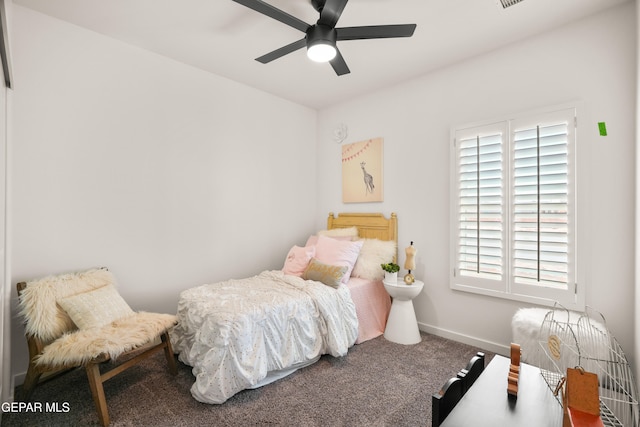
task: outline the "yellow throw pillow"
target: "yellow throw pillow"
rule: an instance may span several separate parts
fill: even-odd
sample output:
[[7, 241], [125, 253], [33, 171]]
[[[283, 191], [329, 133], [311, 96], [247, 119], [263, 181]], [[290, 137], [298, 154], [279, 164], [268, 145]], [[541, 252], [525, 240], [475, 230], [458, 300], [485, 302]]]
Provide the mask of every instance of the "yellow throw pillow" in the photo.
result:
[[319, 281], [331, 287], [338, 288], [341, 282], [341, 280], [347, 271], [348, 267], [346, 266], [324, 264], [313, 257], [308, 266], [301, 277], [306, 280], [312, 280]]

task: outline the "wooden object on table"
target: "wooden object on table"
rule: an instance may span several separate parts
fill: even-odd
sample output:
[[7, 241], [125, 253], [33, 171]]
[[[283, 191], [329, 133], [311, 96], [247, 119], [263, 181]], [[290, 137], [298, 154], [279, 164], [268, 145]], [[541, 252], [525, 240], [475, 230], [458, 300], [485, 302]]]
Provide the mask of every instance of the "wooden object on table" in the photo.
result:
[[582, 367], [567, 368], [565, 391], [563, 397], [564, 414], [563, 423], [563, 427], [602, 427], [603, 423], [600, 414], [600, 409], [598, 377], [595, 373], [587, 372]]
[[517, 397], [518, 389], [518, 384], [520, 371], [520, 367], [521, 349], [519, 344], [511, 343], [510, 352], [510, 362], [511, 360], [508, 376], [508, 380], [507, 391], [508, 395], [512, 396]]

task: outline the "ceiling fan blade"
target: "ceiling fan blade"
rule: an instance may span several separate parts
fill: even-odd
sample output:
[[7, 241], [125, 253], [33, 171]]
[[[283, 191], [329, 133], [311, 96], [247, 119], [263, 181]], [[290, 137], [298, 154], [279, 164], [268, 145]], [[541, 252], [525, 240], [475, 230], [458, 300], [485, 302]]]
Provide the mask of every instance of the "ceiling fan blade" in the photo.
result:
[[326, 25], [333, 28], [337, 23], [348, 1], [349, 0], [326, 0], [320, 14], [319, 24]]
[[255, 60], [265, 64], [297, 50], [303, 47], [306, 47], [306, 38], [301, 39], [288, 45], [282, 47], [264, 55]]
[[260, 0], [232, 0], [238, 3], [290, 26], [304, 32], [307, 30], [310, 25], [299, 19], [283, 11]]
[[343, 57], [338, 49], [336, 49], [336, 55], [330, 62], [332, 67], [338, 76], [350, 73], [350, 71]]
[[400, 25], [387, 25], [350, 27], [336, 28], [337, 36], [337, 40], [375, 39], [380, 38], [412, 37], [417, 24], [402, 24]]

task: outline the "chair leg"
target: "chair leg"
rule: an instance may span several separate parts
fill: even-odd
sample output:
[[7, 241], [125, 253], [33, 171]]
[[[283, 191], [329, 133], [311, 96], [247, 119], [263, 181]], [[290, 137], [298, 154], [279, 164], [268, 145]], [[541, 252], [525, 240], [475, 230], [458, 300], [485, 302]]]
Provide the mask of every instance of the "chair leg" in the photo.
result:
[[164, 332], [161, 336], [161, 339], [165, 344], [164, 350], [168, 365], [170, 373], [177, 376], [177, 367], [173, 350], [168, 332]]
[[25, 401], [29, 400], [35, 388], [38, 383], [41, 376], [41, 372], [37, 372], [31, 361], [30, 361], [25, 379], [22, 388], [22, 394], [21, 398]]
[[91, 362], [86, 366], [86, 370], [91, 391], [99, 418], [103, 426], [108, 426], [110, 422], [109, 417], [100, 371], [99, 364]]

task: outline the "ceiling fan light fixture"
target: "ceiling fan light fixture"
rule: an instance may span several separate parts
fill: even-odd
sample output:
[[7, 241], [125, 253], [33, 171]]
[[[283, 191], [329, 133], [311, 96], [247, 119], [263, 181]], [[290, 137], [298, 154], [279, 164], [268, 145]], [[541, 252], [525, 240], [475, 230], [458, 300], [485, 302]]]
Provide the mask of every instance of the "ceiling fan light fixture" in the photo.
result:
[[317, 43], [313, 45], [308, 46], [307, 53], [308, 58], [316, 62], [327, 62], [331, 60], [336, 56], [337, 52], [335, 47], [329, 43]]
[[337, 55], [336, 40], [336, 32], [333, 28], [319, 24], [309, 27], [306, 33], [307, 47], [307, 54], [308, 58], [316, 62], [327, 62], [333, 59]]

